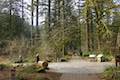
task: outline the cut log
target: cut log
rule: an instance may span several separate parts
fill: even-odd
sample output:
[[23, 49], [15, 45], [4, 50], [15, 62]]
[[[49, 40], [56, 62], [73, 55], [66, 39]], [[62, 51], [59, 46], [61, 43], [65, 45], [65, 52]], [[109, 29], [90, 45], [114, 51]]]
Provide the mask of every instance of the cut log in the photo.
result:
[[48, 67], [48, 62], [44, 61], [38, 61], [38, 65], [41, 67], [46, 68]]

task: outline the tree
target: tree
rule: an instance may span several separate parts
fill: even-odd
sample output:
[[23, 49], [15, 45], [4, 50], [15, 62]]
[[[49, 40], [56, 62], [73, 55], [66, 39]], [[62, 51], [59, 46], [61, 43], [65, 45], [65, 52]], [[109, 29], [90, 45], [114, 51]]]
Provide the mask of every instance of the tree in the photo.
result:
[[[51, 0], [48, 0], [48, 25], [50, 28], [51, 24]], [[49, 29], [49, 31], [50, 31], [50, 30]]]
[[36, 29], [38, 33], [38, 24], [39, 26], [38, 22], [39, 24], [38, 18], [39, 20], [39, 0], [36, 0]]

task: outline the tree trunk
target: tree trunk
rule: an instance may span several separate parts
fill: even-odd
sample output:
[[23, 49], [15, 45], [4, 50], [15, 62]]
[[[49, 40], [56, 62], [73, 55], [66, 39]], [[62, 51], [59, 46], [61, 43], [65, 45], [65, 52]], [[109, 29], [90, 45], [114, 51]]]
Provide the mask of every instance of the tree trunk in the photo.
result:
[[38, 28], [39, 22], [38, 18], [39, 20], [39, 0], [37, 0], [36, 3], [36, 30], [38, 34]]
[[9, 31], [12, 31], [10, 30], [12, 26], [12, 0], [9, 0], [9, 6], [10, 4], [9, 10], [10, 14], [9, 12], [10, 17], [9, 22], [10, 26]]
[[34, 20], [34, 8], [33, 1], [35, 0], [31, 0], [31, 39], [30, 43], [32, 47], [34, 41], [33, 38], [33, 28], [34, 24], [33, 26]]
[[22, 20], [24, 20], [24, 0], [22, 0]]
[[93, 51], [93, 42], [92, 44], [93, 40], [92, 35], [93, 37], [92, 32], [93, 34], [92, 29], [93, 29], [92, 20], [92, 13], [90, 9], [89, 8], [88, 6], [87, 14], [86, 18], [87, 17], [86, 21], [87, 25], [87, 36], [88, 42], [87, 40], [88, 46], [88, 51]]
[[51, 0], [48, 0], [48, 24], [49, 30], [50, 32], [51, 20]]

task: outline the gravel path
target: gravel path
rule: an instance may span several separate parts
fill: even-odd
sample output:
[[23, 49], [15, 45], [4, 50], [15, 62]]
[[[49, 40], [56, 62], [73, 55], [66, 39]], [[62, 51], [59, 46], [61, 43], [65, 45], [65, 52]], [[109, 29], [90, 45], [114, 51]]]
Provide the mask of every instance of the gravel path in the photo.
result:
[[51, 70], [52, 71], [60, 73], [68, 73], [83, 74], [95, 74], [102, 73], [104, 70], [105, 69], [110, 66], [111, 66], [115, 65], [113, 63], [105, 62], [101, 63], [95, 62], [89, 62], [81, 60], [73, 60], [69, 62], [63, 62], [55, 63], [51, 63], [50, 62], [49, 67]]
[[114, 65], [113, 63], [105, 62], [101, 63], [95, 62], [89, 62], [81, 60], [71, 60], [70, 62], [66, 62], [52, 63], [49, 64], [50, 71], [57, 72], [57, 73], [61, 73], [64, 75], [62, 75], [60, 80], [100, 80], [99, 75], [96, 75], [102, 73], [106, 68], [110, 66], [114, 66]]

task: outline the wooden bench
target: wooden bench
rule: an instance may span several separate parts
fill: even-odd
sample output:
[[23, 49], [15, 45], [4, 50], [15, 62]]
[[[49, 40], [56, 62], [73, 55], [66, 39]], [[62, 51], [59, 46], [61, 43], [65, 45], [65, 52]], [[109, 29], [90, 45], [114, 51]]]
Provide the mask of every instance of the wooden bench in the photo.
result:
[[116, 55], [115, 57], [116, 67], [117, 67], [119, 63], [120, 66], [120, 55]]
[[95, 62], [96, 60], [96, 55], [95, 54], [91, 54], [90, 53], [89, 58], [91, 62]]

